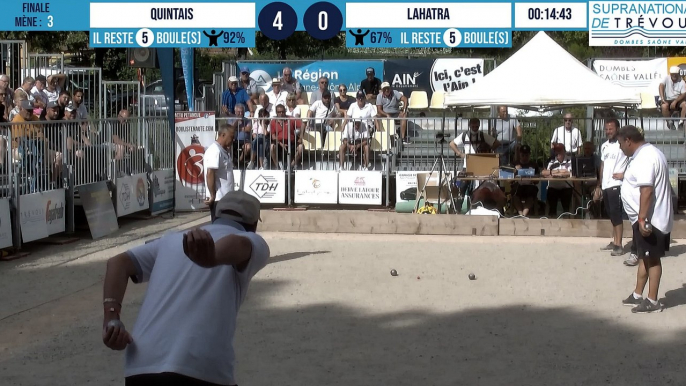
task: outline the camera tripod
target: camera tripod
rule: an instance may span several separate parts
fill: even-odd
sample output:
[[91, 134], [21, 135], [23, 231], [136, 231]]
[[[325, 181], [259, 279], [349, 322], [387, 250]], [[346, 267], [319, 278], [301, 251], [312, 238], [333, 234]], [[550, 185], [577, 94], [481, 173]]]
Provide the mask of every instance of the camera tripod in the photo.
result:
[[440, 143], [440, 152], [435, 160], [427, 178], [417, 196], [414, 210], [415, 214], [418, 210], [421, 198], [425, 198], [426, 202], [426, 188], [430, 181], [432, 176], [438, 167], [439, 180], [438, 185], [438, 205], [437, 209], [439, 214], [441, 213], [442, 196], [443, 188], [447, 189], [453, 210], [456, 210], [456, 202], [449, 184], [444, 181], [444, 177], [448, 169], [447, 170], [443, 152], [446, 141], [444, 131], [436, 134], [436, 138], [435, 145], [437, 150]]

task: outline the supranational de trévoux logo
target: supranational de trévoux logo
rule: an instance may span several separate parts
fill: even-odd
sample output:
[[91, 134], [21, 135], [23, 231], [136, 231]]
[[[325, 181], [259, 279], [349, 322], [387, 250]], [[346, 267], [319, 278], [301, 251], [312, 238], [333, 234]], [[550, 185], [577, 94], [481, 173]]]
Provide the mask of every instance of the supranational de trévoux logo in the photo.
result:
[[589, 46], [686, 46], [686, 2], [680, 1], [607, 1], [597, 2], [591, 1], [589, 5]]

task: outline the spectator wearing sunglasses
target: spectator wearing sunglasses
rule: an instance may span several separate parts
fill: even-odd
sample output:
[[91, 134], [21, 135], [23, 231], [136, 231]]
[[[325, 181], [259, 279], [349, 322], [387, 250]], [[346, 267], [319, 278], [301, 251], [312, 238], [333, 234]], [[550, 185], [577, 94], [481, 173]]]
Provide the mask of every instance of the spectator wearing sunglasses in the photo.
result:
[[342, 115], [345, 116], [349, 108], [355, 101], [354, 99], [347, 95], [347, 87], [342, 84], [339, 87], [339, 96], [335, 98], [334, 102], [336, 106]]
[[551, 150], [551, 158], [554, 158], [554, 145], [560, 143], [564, 145], [567, 156], [577, 155], [583, 146], [583, 142], [579, 128], [573, 127], [573, 117], [571, 113], [567, 113], [564, 117], [564, 125], [559, 127], [554, 131], [550, 142]]
[[316, 101], [320, 101], [323, 99], [322, 96], [325, 91], [329, 91], [328, 88], [329, 82], [328, 78], [324, 77], [321, 77], [318, 81], [319, 89], [315, 91], [313, 91], [310, 97], [310, 106], [314, 105]]

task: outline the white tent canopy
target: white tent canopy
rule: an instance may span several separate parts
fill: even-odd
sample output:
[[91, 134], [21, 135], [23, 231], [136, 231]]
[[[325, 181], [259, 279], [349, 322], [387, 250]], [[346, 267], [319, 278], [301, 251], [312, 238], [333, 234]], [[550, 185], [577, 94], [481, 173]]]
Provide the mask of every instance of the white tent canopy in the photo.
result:
[[445, 95], [444, 106], [453, 107], [492, 105], [503, 105], [538, 110], [576, 105], [609, 106], [628, 106], [641, 104], [640, 96], [634, 91], [613, 84], [603, 79], [575, 58], [543, 32], [539, 32], [536, 36], [501, 65], [488, 74], [483, 79], [465, 89]]

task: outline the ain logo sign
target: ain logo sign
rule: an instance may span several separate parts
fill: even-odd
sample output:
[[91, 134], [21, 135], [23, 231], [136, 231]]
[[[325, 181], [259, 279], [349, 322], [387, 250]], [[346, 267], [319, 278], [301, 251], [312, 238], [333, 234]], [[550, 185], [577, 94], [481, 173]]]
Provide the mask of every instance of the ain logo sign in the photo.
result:
[[200, 144], [198, 136], [194, 135], [191, 139], [191, 144], [181, 151], [177, 159], [177, 169], [181, 182], [186, 186], [195, 186], [204, 183], [204, 168], [203, 161], [205, 148]]

